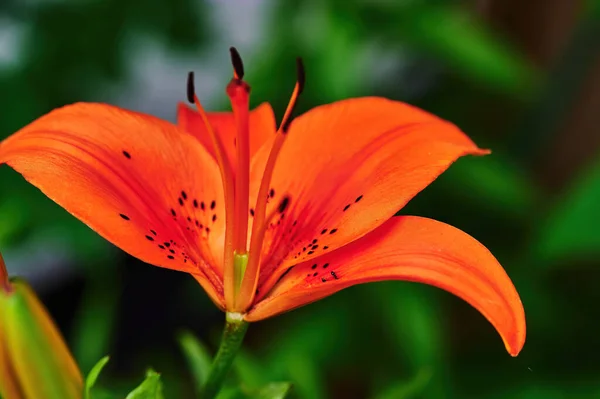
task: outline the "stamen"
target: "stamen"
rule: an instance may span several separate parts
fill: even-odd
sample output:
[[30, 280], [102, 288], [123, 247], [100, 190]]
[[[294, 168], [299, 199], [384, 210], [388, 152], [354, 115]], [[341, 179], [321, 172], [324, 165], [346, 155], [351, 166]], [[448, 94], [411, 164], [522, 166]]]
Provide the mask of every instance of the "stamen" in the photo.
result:
[[233, 274], [234, 264], [234, 211], [235, 207], [234, 192], [234, 181], [230, 163], [226, 155], [223, 144], [219, 136], [217, 136], [211, 126], [205, 111], [195, 93], [194, 84], [194, 75], [191, 71], [188, 76], [187, 90], [188, 100], [192, 100], [196, 107], [210, 136], [214, 147], [217, 160], [221, 173], [224, 192], [225, 204], [225, 224], [224, 265], [224, 293], [227, 309], [232, 309], [234, 301], [234, 278]]
[[256, 203], [254, 220], [252, 231], [248, 263], [236, 305], [238, 311], [243, 311], [247, 309], [253, 301], [258, 281], [259, 268], [264, 236], [266, 232], [265, 224], [266, 216], [267, 195], [270, 187], [275, 164], [284, 142], [291, 122], [291, 115], [297, 103], [299, 94], [303, 91], [305, 78], [305, 72], [301, 58], [297, 58], [297, 81], [273, 145], [270, 152], [260, 186]]

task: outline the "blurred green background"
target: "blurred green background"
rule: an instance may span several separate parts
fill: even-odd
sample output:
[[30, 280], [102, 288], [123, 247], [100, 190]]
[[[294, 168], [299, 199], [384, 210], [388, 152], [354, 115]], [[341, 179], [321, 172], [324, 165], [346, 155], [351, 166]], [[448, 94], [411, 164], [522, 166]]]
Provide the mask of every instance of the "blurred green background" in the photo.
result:
[[[231, 76], [228, 47], [234, 44], [243, 55], [254, 104], [269, 100], [280, 118], [295, 81], [294, 57], [303, 56], [307, 72], [306, 90], [300, 103], [301, 109], [353, 96], [378, 95], [409, 102], [456, 123], [482, 147], [494, 150], [490, 157], [461, 159], [400, 213], [429, 216], [461, 228], [483, 242], [504, 265], [522, 297], [528, 322], [527, 344], [518, 358], [510, 358], [492, 326], [465, 302], [435, 288], [404, 282], [379, 283], [350, 288], [315, 304], [250, 327], [244, 352], [236, 362], [237, 377], [247, 386], [260, 386], [271, 381], [291, 381], [295, 398], [520, 398], [525, 399], [600, 398], [600, 309], [600, 156], [600, 1], [558, 0], [309, 0], [305, 1], [91, 0], [1, 0], [0, 5], [0, 137], [5, 137], [55, 107], [78, 101], [107, 102], [174, 121], [177, 101], [185, 101], [186, 72], [195, 70], [197, 92], [209, 110], [228, 109], [224, 88]], [[97, 384], [123, 396], [141, 381], [148, 366], [160, 372], [167, 398], [194, 398], [194, 381], [177, 337], [185, 328], [215, 350], [224, 318], [190, 276], [145, 265], [111, 246], [28, 184], [5, 165], [0, 170], [0, 246], [11, 273], [29, 279], [63, 330], [84, 374], [106, 353], [112, 356]]]

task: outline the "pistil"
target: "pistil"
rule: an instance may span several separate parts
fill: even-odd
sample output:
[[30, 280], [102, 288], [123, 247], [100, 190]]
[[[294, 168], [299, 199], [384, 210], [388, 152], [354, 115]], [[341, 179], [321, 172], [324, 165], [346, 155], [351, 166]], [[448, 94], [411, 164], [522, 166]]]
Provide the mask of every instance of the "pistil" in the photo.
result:
[[269, 218], [266, 217], [266, 208], [269, 189], [271, 182], [275, 164], [284, 142], [292, 120], [292, 113], [297, 103], [297, 100], [303, 89], [305, 77], [302, 61], [299, 57], [297, 60], [297, 81], [292, 95], [288, 105], [269, 155], [259, 189], [255, 210], [254, 223], [253, 223], [248, 262], [240, 291], [236, 301], [236, 311], [244, 311], [252, 304], [257, 286], [260, 262], [264, 237], [267, 230], [266, 226]]
[[232, 62], [234, 70], [234, 77], [228, 85], [226, 91], [231, 103], [236, 126], [237, 168], [235, 172], [235, 208], [234, 225], [235, 229], [234, 238], [234, 250], [237, 255], [243, 255], [247, 253], [247, 238], [249, 203], [250, 149], [249, 140], [249, 102], [250, 86], [243, 80], [244, 72], [242, 61], [236, 48], [230, 48]]

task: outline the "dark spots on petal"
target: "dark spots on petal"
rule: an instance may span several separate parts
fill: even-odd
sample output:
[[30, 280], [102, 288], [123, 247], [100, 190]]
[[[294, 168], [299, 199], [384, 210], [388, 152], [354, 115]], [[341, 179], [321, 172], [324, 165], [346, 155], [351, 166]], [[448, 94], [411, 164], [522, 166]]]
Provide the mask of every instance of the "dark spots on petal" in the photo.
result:
[[321, 232], [322, 235], [326, 233], [327, 233], [328, 230], [327, 229], [323, 229]]
[[314, 272], [313, 275], [313, 277], [316, 277], [318, 274], [318, 272]]
[[314, 251], [310, 250], [312, 251], [308, 251], [307, 254], [309, 255], [314, 254]]
[[332, 272], [330, 273], [336, 280], [339, 279], [339, 278], [334, 271], [330, 271]]
[[323, 283], [327, 281], [323, 276], [321, 279], [321, 280]]
[[215, 222], [217, 218], [217, 215], [215, 214], [213, 214], [212, 218], [212, 222]]
[[215, 200], [212, 200], [210, 205], [210, 209], [212, 210], [215, 209], [216, 205], [216, 204]]
[[182, 195], [183, 200], [187, 200], [187, 194], [186, 192], [182, 190], [181, 193], [181, 197]]
[[328, 246], [324, 246], [323, 249], [323, 250], [327, 250], [329, 247]]
[[196, 208], [198, 208], [198, 202], [195, 198], [193, 201], [193, 206]]
[[350, 208], [350, 204], [347, 204], [343, 209], [344, 212], [348, 210]]
[[164, 242], [164, 244], [167, 248], [170, 247], [171, 243], [167, 242]]
[[188, 216], [187, 218], [188, 222], [191, 222], [191, 220], [192, 222], [191, 217]]
[[303, 247], [302, 251], [304, 252], [308, 249], [306, 247]]
[[174, 258], [174, 256], [170, 255], [168, 255], [167, 258], [173, 260]]
[[313, 270], [317, 268], [317, 264], [313, 264], [311, 267], [312, 270], [313, 268]]
[[198, 227], [200, 227], [200, 224], [198, 220], [195, 220], [195, 225]]
[[121, 218], [123, 218], [125, 220], [129, 221], [130, 219], [127, 215], [123, 214], [119, 214]]
[[273, 188], [271, 188], [269, 192], [269, 197], [272, 198], [275, 196], [275, 192]]
[[175, 250], [171, 249], [169, 249], [169, 251], [171, 254], [175, 254]]
[[317, 243], [318, 240], [316, 239], [317, 238], [313, 239], [311, 243], [313, 244]]
[[201, 209], [204, 210], [205, 210], [205, 203], [202, 201], [200, 204]]
[[332, 229], [329, 234], [334, 234], [339, 230], [336, 229]]
[[289, 204], [290, 200], [290, 198], [286, 196], [287, 197], [284, 197], [279, 205], [278, 210], [278, 212], [282, 214], [282, 218], [283, 217], [283, 213], [287, 208]]
[[175, 210], [171, 208], [171, 211], [170, 209], [172, 216], [174, 216], [175, 218], [176, 214]]
[[159, 248], [164, 250], [165, 248], [165, 246], [161, 244], [158, 245]]
[[154, 241], [154, 238], [152, 236], [146, 235], [145, 237], [150, 241]]
[[130, 156], [129, 152], [125, 151], [122, 152], [123, 154], [127, 159], [131, 159], [131, 154]]
[[318, 247], [318, 245], [316, 244], [312, 246], [311, 249], [312, 250], [316, 250]]
[[150, 231], [154, 236], [158, 236], [157, 235], [156, 231], [155, 231], [151, 229]]
[[360, 201], [363, 197], [363, 195], [358, 196], [355, 200], [355, 203]]
[[323, 266], [323, 269], [326, 269], [329, 265], [329, 263], [325, 263]]
[[178, 203], [179, 201], [180, 206], [183, 206], [184, 202], [183, 204], [183, 199], [182, 198], [178, 198]]
[[210, 228], [208, 227], [206, 227], [205, 230], [207, 234], [210, 233]]
[[249, 211], [251, 216], [254, 217], [255, 213], [254, 209], [252, 208], [251, 207], [250, 211]]
[[293, 223], [293, 226], [296, 226], [297, 222], [297, 221], [296, 219]]

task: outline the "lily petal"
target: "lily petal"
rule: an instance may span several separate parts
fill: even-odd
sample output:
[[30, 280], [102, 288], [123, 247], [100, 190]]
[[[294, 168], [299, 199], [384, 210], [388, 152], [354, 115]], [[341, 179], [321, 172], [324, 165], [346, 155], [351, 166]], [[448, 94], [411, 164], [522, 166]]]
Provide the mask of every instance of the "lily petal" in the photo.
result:
[[342, 248], [313, 260], [296, 265], [285, 274], [269, 293], [246, 314], [246, 320], [254, 321], [270, 317], [328, 296], [344, 288], [361, 283], [386, 280], [402, 280], [419, 282], [439, 287], [462, 298], [484, 315], [500, 334], [509, 353], [515, 357], [524, 345], [526, 331], [524, 311], [519, 297], [509, 277], [495, 258], [483, 245], [467, 234], [447, 224], [421, 217], [404, 216], [393, 218], [369, 234]]
[[222, 282], [222, 261], [224, 222], [223, 192], [218, 167], [210, 155], [196, 139], [174, 125], [154, 117], [102, 104], [79, 103], [58, 109], [40, 118], [0, 143], [0, 163], [7, 163], [46, 195], [112, 243], [132, 255], [150, 264], [183, 271], [194, 274], [217, 305], [223, 306]]
[[[249, 133], [250, 157], [252, 157], [263, 145], [268, 139], [273, 137], [276, 130], [275, 117], [271, 106], [267, 103], [263, 103], [249, 113]], [[211, 113], [206, 113], [212, 127], [220, 137], [232, 166], [236, 166], [236, 152], [235, 143], [237, 134], [236, 129], [235, 120], [232, 112], [215, 112]], [[178, 103], [177, 120], [178, 126], [195, 136], [204, 146], [211, 155], [215, 157], [214, 147], [210, 137], [199, 114], [183, 103]]]
[[[268, 278], [299, 262], [313, 258], [340, 247], [364, 235], [386, 221], [402, 208], [408, 201], [445, 171], [457, 158], [469, 154], [482, 155], [489, 152], [479, 148], [455, 126], [424, 111], [407, 104], [382, 98], [371, 97], [346, 100], [315, 108], [294, 120], [275, 166], [272, 182], [273, 199], [269, 205], [272, 210], [285, 195], [291, 198], [285, 218], [275, 224], [266, 236], [258, 286], [259, 290]], [[251, 203], [254, 203], [269, 149], [264, 147], [253, 159], [252, 172]]]

